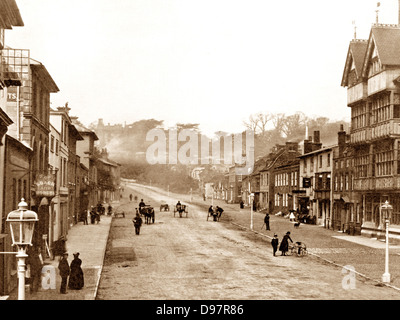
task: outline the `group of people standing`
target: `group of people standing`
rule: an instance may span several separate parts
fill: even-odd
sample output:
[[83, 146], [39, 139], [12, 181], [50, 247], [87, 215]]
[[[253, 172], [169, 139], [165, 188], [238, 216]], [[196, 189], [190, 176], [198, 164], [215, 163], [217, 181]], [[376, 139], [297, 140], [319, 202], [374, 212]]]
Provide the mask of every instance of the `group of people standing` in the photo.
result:
[[[289, 251], [289, 241], [293, 243], [293, 242], [290, 236], [290, 232], [288, 231], [283, 237], [281, 242], [280, 245], [279, 244], [278, 234], [274, 234], [274, 236], [272, 240], [271, 239], [271, 244], [273, 248], [273, 256], [276, 256], [276, 252], [278, 251], [278, 245], [279, 245], [279, 251], [281, 251], [281, 256], [286, 256], [288, 251]], [[270, 231], [270, 217], [268, 213], [267, 212], [264, 218], [264, 223], [266, 227], [266, 230]]]
[[69, 289], [75, 290], [79, 290], [83, 288], [84, 284], [84, 276], [83, 271], [81, 267], [82, 261], [79, 257], [79, 251], [73, 254], [74, 258], [69, 266], [68, 259], [68, 254], [69, 253], [65, 252], [62, 257], [59, 263], [58, 268], [60, 273], [61, 279], [60, 294], [67, 294], [67, 283]]

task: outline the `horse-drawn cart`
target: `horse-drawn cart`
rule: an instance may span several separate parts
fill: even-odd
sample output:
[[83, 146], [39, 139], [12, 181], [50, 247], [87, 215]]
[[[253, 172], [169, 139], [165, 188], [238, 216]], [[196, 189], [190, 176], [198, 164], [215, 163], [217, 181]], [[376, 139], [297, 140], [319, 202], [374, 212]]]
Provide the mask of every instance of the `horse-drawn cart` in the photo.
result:
[[188, 205], [181, 204], [177, 204], [174, 208], [174, 216], [175, 218], [175, 214], [178, 213], [180, 218], [182, 218], [184, 212], [185, 214], [186, 212], [186, 217], [188, 217]]
[[209, 210], [208, 208], [207, 222], [209, 218], [212, 217], [213, 221], [219, 221], [223, 211], [224, 211], [223, 209], [217, 206], [216, 207], [210, 206]]
[[139, 209], [136, 208], [136, 212], [145, 217], [145, 223], [147, 224], [156, 222], [155, 221], [155, 211], [153, 207], [149, 205], [144, 205], [146, 206], [139, 207]]

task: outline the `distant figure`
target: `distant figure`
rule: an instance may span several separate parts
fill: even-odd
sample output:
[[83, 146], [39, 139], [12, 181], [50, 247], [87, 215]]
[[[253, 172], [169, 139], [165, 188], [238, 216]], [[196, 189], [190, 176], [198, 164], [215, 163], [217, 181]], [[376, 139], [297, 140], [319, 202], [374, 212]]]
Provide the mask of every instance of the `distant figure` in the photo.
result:
[[93, 206], [91, 207], [90, 216], [91, 224], [95, 224], [97, 213], [94, 207]]
[[289, 220], [292, 222], [294, 222], [296, 217], [295, 218], [294, 211], [291, 211], [289, 216]]
[[206, 197], [204, 192], [203, 195], [203, 201], [206, 201]]
[[142, 223], [142, 218], [141, 218], [139, 213], [136, 213], [136, 215], [134, 219], [132, 220], [134, 224], [135, 230], [135, 234], [138, 235], [140, 234], [140, 230]]
[[133, 195], [131, 194], [129, 196], [131, 202], [133, 198]]
[[243, 209], [244, 207], [244, 203], [242, 199], [240, 202], [240, 209]]
[[274, 234], [274, 236], [272, 240], [271, 239], [271, 244], [273, 248], [273, 256], [276, 256], [277, 248], [278, 250], [278, 244], [279, 242], [277, 234]]
[[66, 294], [67, 293], [66, 291], [68, 279], [69, 273], [70, 275], [70, 267], [67, 259], [68, 257], [68, 253], [64, 252], [63, 255], [62, 259], [60, 261], [58, 267], [62, 281], [61, 279], [60, 293], [62, 294]]
[[181, 204], [179, 200], [176, 205], [176, 210], [179, 211], [181, 210]]
[[266, 213], [264, 220], [266, 226], [266, 230], [270, 230], [270, 217], [268, 213]]
[[87, 211], [85, 209], [82, 213], [81, 211], [80, 218], [79, 220], [83, 222], [84, 225], [88, 225], [87, 215]]
[[79, 252], [77, 252], [72, 255], [74, 255], [74, 259], [72, 261], [70, 265], [70, 272], [69, 283], [68, 285], [69, 289], [78, 290], [80, 290], [84, 285], [84, 276], [83, 271], [81, 267], [82, 261], [79, 257]]
[[112, 207], [110, 203], [108, 207], [108, 211], [107, 215], [110, 216], [112, 215]]
[[217, 220], [219, 221], [220, 218], [224, 210], [220, 207], [218, 206], [216, 206]]
[[143, 200], [142, 198], [141, 201], [140, 200], [138, 207], [139, 205], [139, 212], [141, 213], [142, 213], [141, 210], [142, 212], [142, 208], [146, 205], [145, 204]]

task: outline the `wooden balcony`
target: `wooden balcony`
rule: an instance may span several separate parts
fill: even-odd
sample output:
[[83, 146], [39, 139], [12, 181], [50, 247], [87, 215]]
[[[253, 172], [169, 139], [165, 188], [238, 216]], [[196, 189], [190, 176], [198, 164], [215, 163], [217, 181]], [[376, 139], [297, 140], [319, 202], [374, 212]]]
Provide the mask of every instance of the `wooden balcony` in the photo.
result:
[[354, 144], [359, 143], [366, 143], [366, 142], [371, 140], [371, 128], [366, 128], [353, 130], [350, 134], [350, 142]]
[[354, 183], [353, 187], [354, 191], [373, 191], [396, 190], [400, 190], [400, 176], [389, 176], [385, 177], [364, 178], [354, 179]]
[[387, 90], [395, 89], [395, 85], [393, 81], [394, 80], [400, 76], [400, 71], [399, 69], [396, 69], [392, 70], [386, 70], [379, 73], [375, 75], [368, 79], [368, 96], [369, 96], [380, 91]]
[[393, 119], [387, 121], [376, 124], [371, 125], [371, 140], [375, 140], [388, 137], [399, 137], [400, 135], [400, 119]]
[[347, 104], [349, 105], [358, 101], [365, 99], [367, 96], [367, 84], [365, 83], [360, 83], [352, 87], [348, 88], [347, 93]]

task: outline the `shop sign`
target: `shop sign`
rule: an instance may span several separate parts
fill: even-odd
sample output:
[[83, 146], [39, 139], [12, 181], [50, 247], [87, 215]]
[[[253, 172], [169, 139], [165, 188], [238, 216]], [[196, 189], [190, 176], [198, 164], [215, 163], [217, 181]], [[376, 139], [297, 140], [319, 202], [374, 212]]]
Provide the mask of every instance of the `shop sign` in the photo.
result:
[[38, 174], [36, 177], [35, 184], [34, 182], [36, 196], [41, 197], [54, 197], [55, 195], [55, 174], [48, 173], [50, 174]]

